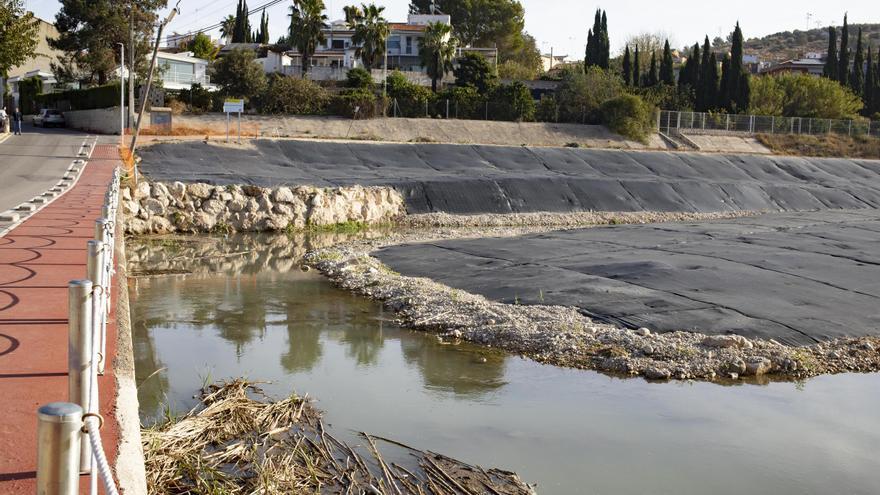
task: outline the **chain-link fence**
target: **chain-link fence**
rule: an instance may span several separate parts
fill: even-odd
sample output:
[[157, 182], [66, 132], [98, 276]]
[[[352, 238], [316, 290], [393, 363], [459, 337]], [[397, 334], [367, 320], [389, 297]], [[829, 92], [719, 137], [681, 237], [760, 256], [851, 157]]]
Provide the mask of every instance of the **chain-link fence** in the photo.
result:
[[760, 134], [791, 134], [818, 135], [831, 133], [852, 136], [871, 136], [880, 137], [880, 123], [867, 120], [843, 120], [730, 114], [716, 114], [693, 112], [659, 111], [657, 126], [660, 132], [667, 134], [674, 133], [706, 134], [729, 133]]

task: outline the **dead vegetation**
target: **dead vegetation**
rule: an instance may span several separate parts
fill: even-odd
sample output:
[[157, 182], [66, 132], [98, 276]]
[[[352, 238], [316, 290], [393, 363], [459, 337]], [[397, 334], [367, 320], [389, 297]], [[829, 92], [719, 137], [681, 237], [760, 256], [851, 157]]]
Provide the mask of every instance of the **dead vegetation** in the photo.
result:
[[435, 453], [421, 451], [394, 441], [361, 433], [366, 445], [351, 446], [336, 439], [325, 430], [320, 413], [307, 399], [295, 395], [279, 401], [270, 401], [255, 384], [239, 380], [210, 386], [203, 390], [200, 405], [182, 417], [144, 430], [143, 439], [149, 493], [156, 495], [187, 494], [268, 494], [311, 493], [334, 494], [425, 494], [448, 495], [487, 493], [508, 495], [533, 493], [532, 489], [512, 473], [494, 469], [486, 470]]
[[839, 157], [873, 159], [880, 159], [880, 139], [874, 137], [860, 136], [853, 137], [835, 134], [809, 135], [775, 135], [761, 134], [757, 136], [758, 141], [767, 147], [776, 154], [817, 157]]

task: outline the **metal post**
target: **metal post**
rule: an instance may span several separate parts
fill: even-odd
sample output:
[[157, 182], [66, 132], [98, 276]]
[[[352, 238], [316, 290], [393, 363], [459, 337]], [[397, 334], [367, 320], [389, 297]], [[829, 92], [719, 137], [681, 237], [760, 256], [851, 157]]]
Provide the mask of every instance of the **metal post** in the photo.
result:
[[229, 141], [229, 122], [230, 118], [229, 116], [229, 112], [226, 112], [226, 118], [227, 116], [226, 123], [226, 142], [228, 145]]
[[37, 479], [36, 494], [41, 495], [77, 495], [79, 490], [80, 440], [83, 421], [83, 408], [73, 403], [57, 402], [44, 405], [38, 409], [37, 448]]
[[[81, 406], [87, 412], [91, 395], [90, 378], [92, 362], [92, 345], [90, 333], [92, 329], [91, 306], [92, 289], [93, 283], [88, 280], [74, 280], [69, 282], [69, 318], [68, 377], [69, 387], [68, 400]], [[87, 436], [81, 435], [79, 472], [88, 473], [91, 467], [91, 451]]]
[[729, 131], [730, 125], [730, 114], [726, 114], [726, 131]]
[[[104, 271], [105, 255], [104, 246], [102, 242], [98, 240], [91, 240], [87, 242], [88, 251], [87, 264], [87, 278], [92, 281], [93, 287], [97, 286], [101, 286], [102, 290], [97, 294], [92, 297], [100, 298], [102, 303], [107, 300], [107, 296]], [[100, 331], [98, 356], [98, 360], [96, 364], [98, 374], [104, 375], [105, 363], [106, 333], [106, 312], [100, 311], [92, 316], [98, 320]], [[98, 308], [104, 308], [104, 304], [99, 304]]]
[[850, 119], [848, 126], [848, 135], [851, 136], [852, 136], [852, 125], [853, 121], [851, 120]]
[[449, 117], [449, 112], [450, 108], [449, 103], [449, 99], [446, 99], [446, 118], [448, 121]]
[[241, 112], [238, 112], [238, 144], [241, 144]]
[[681, 126], [681, 112], [677, 112], [677, 130], [679, 130], [680, 132]]

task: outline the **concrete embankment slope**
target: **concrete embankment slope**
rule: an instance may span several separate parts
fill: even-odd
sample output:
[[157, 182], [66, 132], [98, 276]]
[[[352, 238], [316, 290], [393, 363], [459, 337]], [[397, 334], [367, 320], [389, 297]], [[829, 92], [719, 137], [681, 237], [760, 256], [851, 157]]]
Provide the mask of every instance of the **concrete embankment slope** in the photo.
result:
[[463, 214], [492, 213], [596, 211], [660, 211], [705, 212], [747, 210], [802, 210], [880, 208], [880, 161], [785, 157], [557, 148], [429, 144], [388, 144], [286, 140], [257, 140], [245, 148], [201, 143], [160, 143], [142, 150], [142, 171], [157, 181], [205, 182], [219, 184], [344, 186], [356, 184], [393, 186], [404, 195], [409, 213], [445, 212]]

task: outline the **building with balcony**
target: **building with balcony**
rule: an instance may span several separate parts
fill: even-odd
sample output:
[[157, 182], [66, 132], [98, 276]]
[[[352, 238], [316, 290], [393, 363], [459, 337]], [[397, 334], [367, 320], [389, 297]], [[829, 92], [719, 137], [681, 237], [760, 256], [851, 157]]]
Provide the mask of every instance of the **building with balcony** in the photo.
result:
[[[421, 41], [428, 24], [438, 22], [451, 25], [451, 18], [447, 15], [409, 15], [406, 23], [389, 23], [390, 33], [387, 39], [387, 70], [398, 70], [413, 82], [424, 85], [430, 85], [430, 80], [427, 76], [419, 55]], [[339, 20], [331, 23], [324, 31], [325, 42], [319, 46], [310, 61], [309, 79], [318, 80], [343, 80], [350, 69], [364, 66], [356, 54], [358, 46], [351, 41], [355, 31], [350, 29], [345, 21]], [[288, 52], [292, 63], [279, 72], [291, 75], [301, 75], [301, 57], [297, 50]], [[463, 47], [458, 49], [458, 56], [471, 52], [478, 52], [497, 65], [497, 49]], [[373, 69], [373, 79], [381, 79], [385, 71], [385, 58]], [[443, 80], [449, 81], [451, 74]]]
[[798, 73], [807, 74], [816, 77], [822, 76], [824, 71], [824, 61], [817, 59], [797, 59], [782, 62], [771, 66], [761, 71], [761, 74], [775, 75], [785, 73]]
[[157, 56], [157, 65], [161, 70], [161, 79], [165, 90], [177, 90], [188, 89], [194, 84], [200, 84], [206, 89], [212, 91], [218, 89], [216, 85], [211, 84], [207, 71], [209, 62], [203, 59], [193, 57], [191, 52], [175, 53], [159, 52]]

